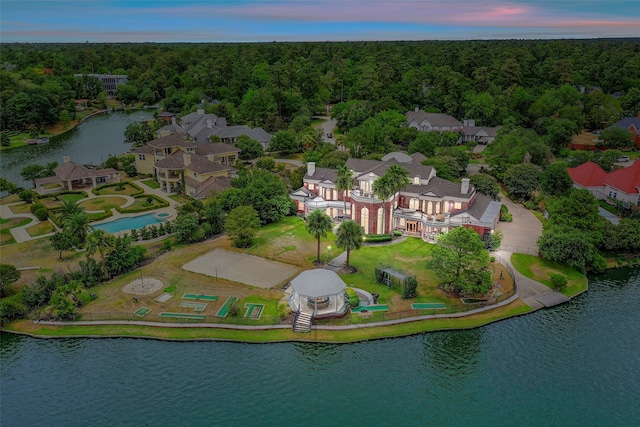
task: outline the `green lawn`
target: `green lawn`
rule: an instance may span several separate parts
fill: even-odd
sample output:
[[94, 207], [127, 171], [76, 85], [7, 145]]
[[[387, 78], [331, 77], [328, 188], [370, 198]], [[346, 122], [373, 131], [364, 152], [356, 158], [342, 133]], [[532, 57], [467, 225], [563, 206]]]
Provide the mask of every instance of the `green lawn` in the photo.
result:
[[87, 211], [95, 211], [102, 210], [107, 211], [119, 207], [123, 206], [127, 201], [124, 197], [112, 196], [106, 197], [97, 197], [88, 199], [79, 204], [79, 205]]
[[[296, 264], [312, 264], [317, 258], [317, 241], [305, 228], [306, 223], [298, 216], [284, 217], [278, 222], [263, 226], [254, 240], [254, 246], [246, 252], [250, 254], [288, 262], [292, 261]], [[329, 232], [326, 237], [320, 239], [321, 259], [328, 259], [328, 246], [332, 247], [331, 256], [337, 256], [341, 251], [335, 247], [335, 234]]]
[[15, 243], [15, 240], [12, 235], [10, 231], [11, 228], [19, 227], [27, 224], [32, 221], [30, 218], [13, 218], [11, 219], [2, 219], [0, 223], [0, 245], [4, 245], [8, 244]]
[[522, 254], [513, 254], [511, 258], [511, 262], [516, 269], [524, 276], [537, 281], [551, 288], [552, 288], [550, 274], [562, 274], [566, 276], [568, 281], [567, 286], [559, 292], [567, 296], [572, 296], [584, 291], [588, 288], [588, 282], [585, 275], [568, 266], [534, 256]]
[[156, 181], [152, 179], [149, 179], [142, 181], [142, 183], [150, 188], [155, 189], [156, 189], [160, 188], [160, 184]]
[[55, 227], [48, 221], [44, 221], [30, 227], [26, 228], [27, 233], [32, 237], [36, 237], [56, 231]]
[[419, 297], [409, 302], [444, 302], [451, 304], [448, 298], [438, 291], [436, 287], [440, 282], [434, 272], [426, 269], [425, 263], [430, 256], [433, 245], [427, 243], [416, 237], [409, 237], [402, 242], [390, 245], [376, 246], [366, 246], [359, 250], [351, 252], [350, 265], [357, 268], [357, 274], [341, 274], [342, 279], [349, 285], [366, 290], [371, 293], [380, 293], [379, 303], [388, 304], [394, 296], [400, 296], [402, 291], [401, 286], [397, 285], [389, 288], [383, 284], [375, 283], [375, 267], [381, 264], [390, 264], [392, 268], [399, 268], [407, 276], [415, 275], [418, 282], [418, 291]]
[[68, 201], [77, 202], [88, 197], [87, 192], [76, 192], [72, 193], [59, 195], [52, 195], [39, 197], [37, 201], [45, 205], [49, 209], [54, 209], [59, 207], [63, 205], [63, 202]]
[[98, 190], [93, 189], [93, 193], [99, 196], [104, 195], [126, 195], [131, 196], [143, 193], [143, 190], [135, 184], [127, 182], [123, 182], [124, 190], [117, 190], [118, 186], [110, 186], [102, 188]]

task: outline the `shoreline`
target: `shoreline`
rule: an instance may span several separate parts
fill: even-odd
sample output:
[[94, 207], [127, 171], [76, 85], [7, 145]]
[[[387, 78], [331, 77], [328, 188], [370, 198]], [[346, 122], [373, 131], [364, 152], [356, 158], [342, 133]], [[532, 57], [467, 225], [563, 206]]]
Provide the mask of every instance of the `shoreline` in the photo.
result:
[[517, 296], [501, 305], [478, 313], [466, 313], [455, 316], [441, 317], [434, 315], [427, 315], [421, 318], [410, 318], [378, 323], [341, 326], [315, 326], [309, 333], [301, 334], [292, 331], [291, 325], [250, 326], [210, 324], [154, 324], [149, 322], [131, 321], [114, 321], [97, 324], [93, 322], [66, 322], [38, 322], [31, 320], [22, 320], [13, 322], [0, 330], [5, 333], [11, 333], [45, 339], [84, 338], [133, 338], [154, 339], [164, 341], [217, 341], [262, 344], [289, 342], [312, 342], [332, 344], [343, 344], [390, 338], [396, 338], [424, 333], [452, 330], [462, 330], [478, 328], [498, 321], [533, 313], [541, 308], [533, 308], [527, 305]]

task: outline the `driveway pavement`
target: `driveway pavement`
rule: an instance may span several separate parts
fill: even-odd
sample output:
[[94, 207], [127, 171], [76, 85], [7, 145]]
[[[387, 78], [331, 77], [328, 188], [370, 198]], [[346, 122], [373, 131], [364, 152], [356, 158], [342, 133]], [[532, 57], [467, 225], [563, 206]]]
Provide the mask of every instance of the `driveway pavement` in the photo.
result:
[[503, 235], [502, 243], [499, 249], [504, 251], [534, 255], [538, 256], [537, 240], [542, 233], [542, 225], [536, 216], [524, 207], [513, 202], [505, 196], [502, 196], [502, 203], [506, 205], [512, 215], [513, 222], [499, 222], [496, 229], [502, 231]]

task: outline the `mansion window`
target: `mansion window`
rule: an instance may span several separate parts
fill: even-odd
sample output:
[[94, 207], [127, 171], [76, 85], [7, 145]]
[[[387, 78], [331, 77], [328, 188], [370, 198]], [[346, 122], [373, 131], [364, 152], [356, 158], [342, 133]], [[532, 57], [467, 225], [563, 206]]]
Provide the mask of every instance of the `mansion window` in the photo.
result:
[[138, 156], [139, 160], [140, 160], [144, 161], [145, 159], [145, 155], [143, 154], [139, 154], [139, 158]]
[[414, 176], [413, 183], [415, 185], [420, 185], [420, 178], [421, 177], [417, 176], [415, 178]]
[[412, 198], [410, 199], [409, 208], [415, 210], [419, 210], [420, 208], [420, 203], [419, 199], [415, 198]]
[[455, 202], [454, 207], [454, 209], [458, 210], [462, 208], [462, 206], [461, 202]]

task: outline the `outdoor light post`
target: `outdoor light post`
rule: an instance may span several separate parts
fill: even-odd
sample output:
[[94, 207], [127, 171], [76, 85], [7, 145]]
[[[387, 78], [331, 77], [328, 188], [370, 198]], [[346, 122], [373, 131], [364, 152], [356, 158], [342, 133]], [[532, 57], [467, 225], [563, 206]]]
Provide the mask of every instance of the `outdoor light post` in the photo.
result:
[[329, 255], [329, 261], [331, 261], [331, 249], [332, 249], [331, 245], [328, 245], [327, 247]]

